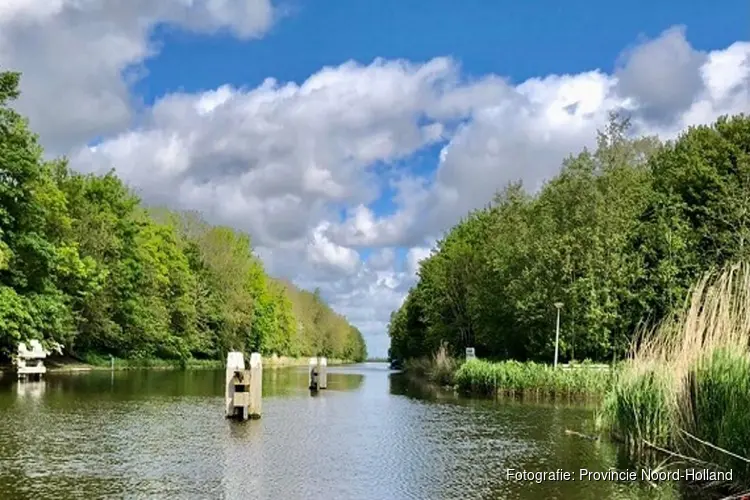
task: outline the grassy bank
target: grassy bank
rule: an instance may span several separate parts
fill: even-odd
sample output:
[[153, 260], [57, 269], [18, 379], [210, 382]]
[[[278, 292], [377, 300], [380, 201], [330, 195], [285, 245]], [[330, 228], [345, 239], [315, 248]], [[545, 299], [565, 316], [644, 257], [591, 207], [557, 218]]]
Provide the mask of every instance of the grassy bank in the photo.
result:
[[555, 368], [549, 365], [530, 362], [525, 363], [514, 361], [492, 362], [475, 359], [463, 363], [455, 374], [454, 378], [457, 389], [465, 394], [486, 395], [529, 396], [547, 398], [570, 398], [585, 399], [602, 397], [611, 386], [614, 378], [614, 369], [599, 369], [591, 366], [587, 363]]
[[[45, 361], [48, 373], [64, 373], [112, 369], [119, 370], [151, 369], [158, 370], [169, 370], [186, 369], [191, 370], [224, 368], [224, 361], [218, 360], [210, 360], [190, 359], [185, 361], [158, 359], [129, 359], [113, 358], [113, 364], [109, 357], [90, 355], [80, 360], [73, 358], [51, 358]], [[270, 368], [301, 366], [307, 366], [309, 362], [309, 357], [300, 358], [281, 356], [270, 356], [263, 358], [263, 367]], [[328, 366], [344, 365], [352, 363], [351, 361], [336, 359], [327, 359]], [[16, 372], [13, 365], [0, 365], [0, 372]]]
[[543, 398], [602, 398], [612, 385], [615, 376], [613, 370], [607, 366], [584, 363], [560, 366], [556, 369], [549, 365], [539, 363], [510, 361], [494, 362], [477, 359], [468, 361], [458, 360], [449, 356], [446, 346], [442, 346], [434, 356], [408, 360], [404, 364], [404, 371], [410, 375], [443, 386], [450, 386], [467, 395], [491, 396], [496, 394], [510, 396], [531, 396]]
[[644, 336], [618, 375], [612, 388], [607, 394], [598, 422], [600, 428], [625, 443], [635, 454], [654, 448], [679, 459], [718, 470], [732, 470], [734, 480], [750, 489], [750, 349], [750, 269], [746, 263], [729, 269], [717, 277], [708, 275], [695, 286], [686, 305], [680, 313]]
[[[108, 357], [89, 355], [82, 360], [84, 366], [88, 366], [94, 370], [109, 369], [113, 368], [117, 370], [144, 369], [213, 369], [222, 367], [223, 363], [218, 360], [202, 360], [198, 359], [178, 360], [142, 358], [131, 359], [113, 358], [112, 360]], [[59, 368], [63, 370], [67, 363], [62, 363]], [[53, 365], [51, 365], [49, 370], [53, 370]]]

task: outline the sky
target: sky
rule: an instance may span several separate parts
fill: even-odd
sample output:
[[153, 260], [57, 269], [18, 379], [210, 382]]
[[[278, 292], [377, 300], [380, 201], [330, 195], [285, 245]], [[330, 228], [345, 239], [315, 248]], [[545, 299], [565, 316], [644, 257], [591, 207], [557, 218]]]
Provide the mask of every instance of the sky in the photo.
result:
[[364, 333], [371, 356], [385, 356], [388, 348], [387, 322], [415, 282], [419, 265], [443, 234], [469, 211], [487, 204], [498, 189], [518, 179], [532, 192], [558, 171], [564, 158], [592, 146], [610, 111], [628, 112], [635, 133], [672, 138], [688, 126], [711, 122], [721, 115], [750, 111], [750, 4], [745, 0], [687, 2], [674, 0], [614, 2], [540, 0], [533, 2], [360, 0], [336, 1], [287, 0], [3, 0], [0, 4], [0, 68], [23, 72], [18, 110], [26, 114], [50, 156], [65, 155], [81, 173], [114, 170], [148, 203], [204, 212], [206, 219], [248, 232], [268, 271], [311, 290], [318, 286], [326, 300]]

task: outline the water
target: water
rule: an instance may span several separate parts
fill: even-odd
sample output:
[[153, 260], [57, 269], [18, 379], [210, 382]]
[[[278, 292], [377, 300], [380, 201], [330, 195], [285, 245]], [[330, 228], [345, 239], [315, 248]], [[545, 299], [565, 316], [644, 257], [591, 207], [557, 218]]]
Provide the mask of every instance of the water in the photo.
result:
[[563, 405], [463, 400], [413, 386], [400, 374], [390, 372], [385, 364], [368, 364], [346, 367], [329, 367], [328, 389], [313, 397], [307, 389], [307, 374], [304, 368], [265, 369], [263, 419], [241, 423], [223, 418], [223, 371], [173, 371], [97, 372], [75, 375], [49, 375], [45, 383], [20, 385], [8, 377], [0, 380], [0, 499], [93, 499], [97, 498], [240, 499], [486, 499], [493, 498], [528, 499], [680, 498], [671, 483], [660, 483], [657, 488], [638, 482], [590, 481], [548, 481], [534, 483], [506, 480], [506, 470], [551, 471], [559, 468], [577, 474], [582, 467], [596, 472], [627, 465], [615, 446], [566, 435], [565, 429], [582, 430], [592, 417], [593, 409]]

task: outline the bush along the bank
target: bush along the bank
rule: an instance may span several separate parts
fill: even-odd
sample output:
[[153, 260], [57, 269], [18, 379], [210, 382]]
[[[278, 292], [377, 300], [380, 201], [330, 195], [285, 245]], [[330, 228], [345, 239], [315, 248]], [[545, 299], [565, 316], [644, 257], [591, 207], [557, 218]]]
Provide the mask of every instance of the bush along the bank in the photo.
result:
[[667, 453], [679, 454], [684, 461], [688, 456], [704, 466], [725, 471], [732, 470], [734, 480], [750, 488], [750, 265], [745, 262], [728, 268], [719, 276], [707, 274], [694, 288], [683, 310], [644, 337], [624, 367], [606, 398], [599, 420], [600, 426], [617, 438], [625, 441], [633, 451], [640, 452], [646, 449], [659, 449]]
[[601, 363], [624, 358], [635, 333], [644, 320], [653, 326], [679, 306], [690, 287], [705, 271], [750, 256], [750, 116], [742, 115], [718, 119], [714, 124], [687, 129], [677, 140], [663, 143], [654, 138], [630, 136], [627, 122], [616, 118], [599, 134], [597, 146], [565, 160], [559, 173], [533, 193], [517, 182], [502, 189], [488, 207], [476, 210], [445, 234], [429, 257], [421, 261], [418, 280], [399, 309], [392, 314], [389, 329], [392, 359], [400, 360], [431, 355], [444, 341], [450, 344], [453, 356], [463, 356], [465, 347], [474, 347], [479, 358], [545, 362], [553, 358], [555, 347], [556, 302], [561, 302], [559, 360], [588, 359]]
[[411, 376], [418, 378], [424, 379], [432, 383], [445, 387], [454, 385], [456, 372], [459, 368], [460, 362], [449, 355], [449, 350], [447, 344], [442, 344], [436, 353], [430, 357], [426, 357], [414, 358], [407, 360], [404, 366], [404, 371]]
[[555, 368], [549, 365], [531, 362], [523, 362], [511, 361], [495, 362], [473, 359], [462, 364], [455, 375], [455, 382], [459, 391], [466, 394], [487, 395], [528, 396], [550, 398], [593, 398], [602, 397], [611, 385], [613, 378], [613, 368], [598, 369], [582, 365], [565, 368]]
[[356, 361], [367, 358], [362, 334], [324, 302], [319, 292], [302, 291], [290, 283], [270, 278], [252, 249], [250, 237], [234, 229], [207, 224], [199, 215], [147, 208], [113, 172], [103, 175], [83, 175], [70, 169], [64, 160], [47, 161], [26, 120], [8, 105], [18, 96], [19, 73], [0, 72], [0, 363], [6, 362], [20, 341], [36, 339], [48, 344], [61, 343], [67, 355], [80, 359], [99, 355], [108, 361], [109, 355], [141, 365], [158, 360], [171, 360], [169, 364], [190, 365], [191, 360], [223, 360], [230, 349], [293, 357], [319, 355]]

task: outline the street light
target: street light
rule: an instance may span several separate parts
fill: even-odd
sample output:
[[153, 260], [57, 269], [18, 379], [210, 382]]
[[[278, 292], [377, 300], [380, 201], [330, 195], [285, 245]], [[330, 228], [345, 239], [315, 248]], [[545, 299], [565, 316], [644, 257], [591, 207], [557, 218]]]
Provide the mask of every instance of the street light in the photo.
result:
[[557, 309], [556, 333], [555, 348], [554, 364], [554, 368], [557, 368], [558, 360], [559, 345], [560, 323], [560, 311], [563, 306], [563, 302], [557, 302], [553, 304]]

